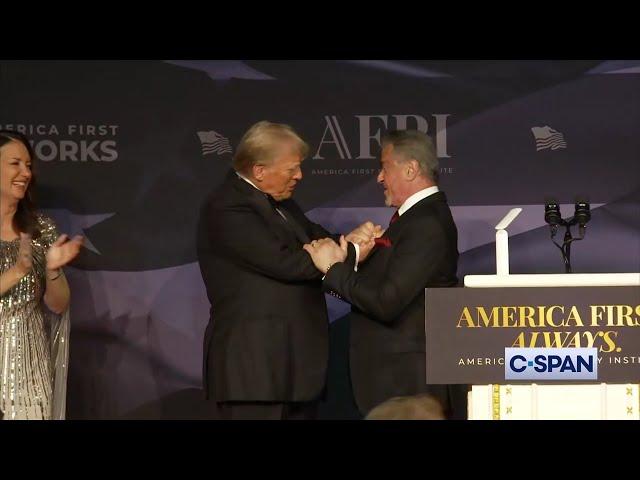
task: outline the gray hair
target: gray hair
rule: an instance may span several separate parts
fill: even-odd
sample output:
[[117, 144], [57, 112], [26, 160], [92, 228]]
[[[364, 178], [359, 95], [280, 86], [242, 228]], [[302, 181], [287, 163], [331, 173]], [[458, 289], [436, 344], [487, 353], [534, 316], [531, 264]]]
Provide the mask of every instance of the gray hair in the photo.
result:
[[413, 159], [417, 161], [422, 176], [431, 180], [437, 184], [439, 177], [439, 163], [434, 145], [430, 137], [420, 131], [414, 130], [393, 130], [386, 133], [382, 140], [382, 147], [388, 145], [392, 145], [394, 149], [394, 153], [398, 153], [407, 161]]

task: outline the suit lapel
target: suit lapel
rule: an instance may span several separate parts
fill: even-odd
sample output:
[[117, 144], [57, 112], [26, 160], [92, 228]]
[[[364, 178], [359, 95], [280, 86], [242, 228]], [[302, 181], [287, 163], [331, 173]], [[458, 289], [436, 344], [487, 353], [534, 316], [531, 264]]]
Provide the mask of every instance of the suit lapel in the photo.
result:
[[269, 202], [265, 194], [254, 187], [239, 177], [233, 170], [230, 175], [230, 181], [232, 181], [235, 189], [245, 197], [250, 205], [265, 221], [269, 225], [269, 229], [277, 235], [280, 240], [290, 246], [297, 247], [298, 240], [294, 231], [287, 225], [287, 221], [282, 218], [274, 209]]
[[439, 191], [421, 200], [415, 204], [408, 210], [404, 214], [399, 217], [397, 221], [389, 227], [388, 231], [392, 236], [394, 231], [398, 231], [404, 224], [411, 222], [412, 218], [417, 216], [417, 217], [425, 215], [425, 209], [428, 209], [431, 204], [438, 202], [446, 201], [446, 197], [443, 191]]
[[309, 237], [291, 210], [286, 207], [284, 203], [278, 207], [285, 216], [287, 220], [284, 221], [286, 227], [290, 229], [294, 234], [301, 244], [305, 244], [311, 242]]
[[443, 191], [439, 191], [421, 200], [414, 205], [402, 215], [392, 224], [387, 229], [384, 236], [388, 237], [391, 241], [391, 247], [377, 247], [371, 252], [369, 260], [371, 260], [382, 251], [391, 249], [396, 239], [396, 232], [400, 231], [403, 225], [405, 225], [412, 220], [414, 216], [424, 215], [424, 210], [429, 205], [436, 202], [446, 201], [446, 197]]

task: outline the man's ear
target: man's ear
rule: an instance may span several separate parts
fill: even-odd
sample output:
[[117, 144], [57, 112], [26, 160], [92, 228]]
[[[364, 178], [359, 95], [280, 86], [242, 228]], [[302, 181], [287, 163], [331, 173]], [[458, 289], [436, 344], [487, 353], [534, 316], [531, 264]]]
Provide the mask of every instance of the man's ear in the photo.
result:
[[403, 164], [404, 174], [408, 180], [412, 180], [419, 175], [419, 165], [417, 160], [413, 159]]
[[264, 177], [264, 173], [265, 168], [264, 165], [253, 165], [252, 168], [252, 177], [258, 181], [262, 181]]

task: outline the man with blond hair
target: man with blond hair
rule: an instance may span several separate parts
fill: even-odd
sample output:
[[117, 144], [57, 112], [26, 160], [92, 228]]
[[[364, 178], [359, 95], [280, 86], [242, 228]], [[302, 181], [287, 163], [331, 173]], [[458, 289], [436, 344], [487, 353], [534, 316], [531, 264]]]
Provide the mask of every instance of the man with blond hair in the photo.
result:
[[[210, 321], [205, 333], [204, 348], [204, 386], [208, 399], [217, 402], [220, 415], [225, 419], [312, 419], [316, 417], [317, 403], [325, 388], [328, 356], [328, 316], [321, 284], [323, 274], [317, 270], [303, 245], [319, 238], [329, 237], [337, 241], [340, 236], [332, 235], [321, 226], [310, 221], [291, 197], [302, 176], [301, 163], [308, 153], [309, 147], [292, 128], [286, 125], [262, 121], [251, 127], [242, 138], [233, 157], [233, 167], [222, 184], [208, 196], [202, 208], [198, 229], [198, 260], [211, 305]], [[365, 242], [372, 233], [370, 223], [349, 233], [347, 240]], [[357, 263], [358, 248], [349, 242], [348, 252], [352, 261]]]

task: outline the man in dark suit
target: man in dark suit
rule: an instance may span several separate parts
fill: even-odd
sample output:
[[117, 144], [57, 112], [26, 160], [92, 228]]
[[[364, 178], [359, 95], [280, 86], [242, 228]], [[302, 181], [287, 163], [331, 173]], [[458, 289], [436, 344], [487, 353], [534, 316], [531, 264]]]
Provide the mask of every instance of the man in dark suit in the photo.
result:
[[384, 186], [385, 205], [399, 207], [385, 233], [360, 251], [361, 260], [368, 256], [355, 273], [351, 267], [344, 243], [340, 248], [332, 239], [318, 240], [304, 246], [319, 269], [327, 272], [323, 282], [323, 289], [337, 294], [352, 304], [350, 343], [350, 365], [352, 384], [357, 405], [364, 415], [377, 405], [393, 397], [429, 393], [440, 401], [450, 418], [466, 418], [466, 387], [441, 385], [427, 385], [425, 378], [425, 344], [424, 315], [426, 287], [453, 287], [457, 285], [457, 230], [444, 194], [437, 186], [439, 167], [434, 147], [429, 137], [417, 131], [392, 131], [382, 141], [381, 170], [377, 181]]
[[[328, 321], [326, 305], [321, 288], [321, 275], [302, 246], [310, 240], [332, 236], [323, 227], [308, 220], [291, 197], [295, 187], [302, 177], [300, 164], [309, 151], [307, 145], [289, 126], [260, 121], [249, 129], [236, 149], [231, 170], [222, 185], [208, 196], [202, 208], [198, 228], [198, 260], [211, 306], [210, 321], [205, 333], [203, 376], [207, 398], [218, 403], [218, 411], [223, 419], [264, 419], [315, 418], [318, 401], [325, 387], [328, 351]], [[356, 248], [349, 247], [351, 261], [356, 262]], [[356, 239], [358, 229], [346, 238]]]

